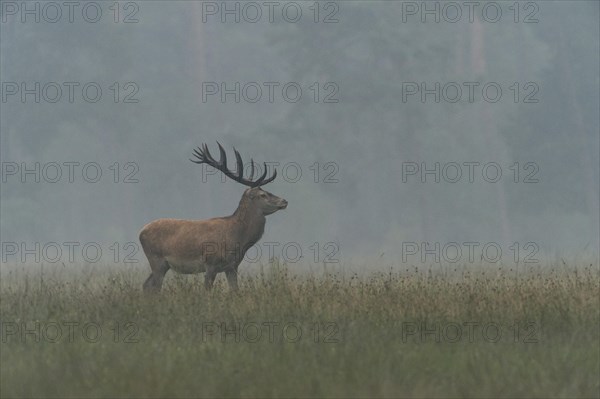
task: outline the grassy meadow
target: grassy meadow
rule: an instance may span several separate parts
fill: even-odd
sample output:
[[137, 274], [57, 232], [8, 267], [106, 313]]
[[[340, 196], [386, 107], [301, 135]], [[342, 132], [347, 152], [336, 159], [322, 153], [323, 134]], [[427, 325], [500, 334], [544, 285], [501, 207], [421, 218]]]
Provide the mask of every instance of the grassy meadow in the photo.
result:
[[600, 393], [600, 338], [599, 273], [597, 264], [568, 265], [562, 262], [514, 268], [490, 265], [409, 269], [399, 267], [379, 272], [351, 273], [338, 269], [307, 273], [293, 273], [293, 268], [274, 263], [241, 273], [239, 295], [230, 292], [223, 274], [219, 276], [213, 291], [203, 289], [203, 276], [176, 276], [169, 271], [161, 294], [146, 297], [140, 288], [149, 271], [143, 265], [115, 267], [50, 265], [2, 265], [0, 285], [1, 369], [1, 397], [99, 398], [104, 397], [440, 397], [598, 397]]

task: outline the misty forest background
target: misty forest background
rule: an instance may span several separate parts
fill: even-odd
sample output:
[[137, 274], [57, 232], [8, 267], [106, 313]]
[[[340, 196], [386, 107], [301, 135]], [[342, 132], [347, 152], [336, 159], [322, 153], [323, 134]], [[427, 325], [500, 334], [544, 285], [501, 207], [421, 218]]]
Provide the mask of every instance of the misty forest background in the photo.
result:
[[[216, 155], [216, 139], [230, 151], [234, 145], [246, 160], [301, 164], [303, 177], [295, 184], [281, 178], [264, 188], [289, 200], [289, 208], [269, 218], [263, 241], [299, 242], [305, 249], [314, 242], [338, 242], [342, 260], [380, 258], [395, 262], [403, 241], [537, 243], [543, 253], [552, 256], [599, 252], [599, 3], [594, 1], [539, 2], [538, 23], [514, 23], [508, 14], [499, 23], [487, 23], [478, 17], [474, 23], [420, 23], [417, 16], [402, 23], [400, 2], [339, 2], [338, 23], [314, 23], [309, 14], [296, 24], [277, 18], [275, 23], [219, 23], [216, 17], [203, 24], [201, 2], [139, 2], [138, 23], [116, 24], [108, 17], [97, 23], [2, 23], [0, 76], [3, 82], [99, 82], [104, 90], [115, 82], [136, 82], [138, 103], [115, 103], [106, 89], [100, 102], [21, 103], [13, 98], [1, 104], [1, 162], [99, 162], [107, 174], [111, 164], [136, 162], [138, 183], [113, 183], [111, 174], [94, 185], [76, 177], [75, 183], [20, 182], [18, 177], [8, 177], [1, 190], [1, 241], [30, 242], [137, 242], [137, 233], [146, 222], [162, 217], [201, 219], [233, 213], [243, 189], [239, 184], [209, 175], [204, 183], [200, 167], [189, 162], [193, 148], [206, 141]], [[510, 174], [497, 183], [473, 182], [422, 184], [416, 176], [402, 182], [402, 162], [470, 162], [498, 162], [506, 175], [513, 163], [536, 162], [538, 183], [514, 183]], [[505, 91], [498, 104], [481, 101], [480, 91], [475, 102], [439, 102], [402, 101], [402, 82], [466, 82], [499, 82]], [[298, 82], [304, 90], [301, 102], [288, 104], [277, 95], [274, 103], [220, 102], [216, 96], [202, 102], [202, 82]], [[307, 86], [332, 82], [339, 86], [338, 103], [315, 103]], [[538, 84], [537, 103], [514, 102], [508, 87], [514, 82]], [[327, 161], [339, 166], [333, 183], [322, 183]], [[320, 163], [320, 182], [315, 183], [311, 164]]]

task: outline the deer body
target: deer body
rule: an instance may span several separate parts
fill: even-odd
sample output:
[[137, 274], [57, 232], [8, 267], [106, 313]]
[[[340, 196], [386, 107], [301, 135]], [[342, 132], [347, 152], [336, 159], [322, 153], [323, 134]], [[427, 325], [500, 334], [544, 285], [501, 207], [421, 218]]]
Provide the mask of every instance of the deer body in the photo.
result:
[[[218, 273], [225, 272], [230, 286], [233, 290], [237, 290], [237, 270], [247, 250], [262, 238], [266, 221], [266, 216], [287, 207], [287, 201], [263, 190], [258, 185], [244, 191], [238, 207], [231, 216], [202, 220], [158, 219], [144, 226], [139, 236], [142, 247], [149, 261], [152, 273], [144, 284], [144, 291], [159, 291], [166, 272], [171, 269], [178, 273], [186, 274], [205, 273], [205, 286], [210, 289]], [[202, 163], [214, 164], [213, 166], [226, 169], [226, 159], [221, 146], [219, 145], [222, 154], [220, 163], [215, 162], [206, 149], [201, 154]], [[264, 184], [265, 174], [255, 182], [248, 181], [239, 176], [234, 176], [236, 180], [248, 185]], [[237, 151], [238, 167], [241, 160]], [[268, 181], [273, 180], [276, 174]]]

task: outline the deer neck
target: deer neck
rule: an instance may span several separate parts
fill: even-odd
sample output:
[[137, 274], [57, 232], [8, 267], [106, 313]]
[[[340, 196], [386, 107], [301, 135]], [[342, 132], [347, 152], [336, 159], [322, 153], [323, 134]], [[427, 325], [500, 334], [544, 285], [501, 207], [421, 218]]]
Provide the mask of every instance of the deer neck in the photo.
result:
[[260, 239], [264, 231], [266, 219], [260, 210], [254, 209], [245, 201], [241, 201], [238, 207], [233, 215], [234, 223], [238, 232], [240, 240], [239, 241], [242, 246], [252, 245]]

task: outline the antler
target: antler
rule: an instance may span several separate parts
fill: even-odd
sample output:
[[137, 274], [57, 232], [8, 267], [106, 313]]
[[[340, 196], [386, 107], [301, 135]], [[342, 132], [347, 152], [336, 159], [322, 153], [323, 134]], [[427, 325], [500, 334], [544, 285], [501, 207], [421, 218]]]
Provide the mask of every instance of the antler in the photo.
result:
[[215, 160], [210, 153], [206, 144], [205, 143], [200, 147], [194, 150], [194, 155], [198, 160], [189, 159], [194, 163], [201, 164], [205, 163], [219, 170], [232, 179], [244, 185], [251, 187], [256, 187], [270, 183], [276, 178], [277, 174], [276, 168], [271, 177], [265, 180], [267, 173], [267, 166], [265, 161], [264, 166], [264, 171], [261, 177], [254, 181], [252, 181], [255, 169], [253, 159], [251, 159], [251, 168], [249, 180], [243, 177], [243, 164], [242, 159], [238, 151], [234, 148], [237, 166], [237, 175], [228, 169], [227, 164], [226, 153], [221, 144], [217, 141], [220, 153], [220, 157], [219, 162]]

